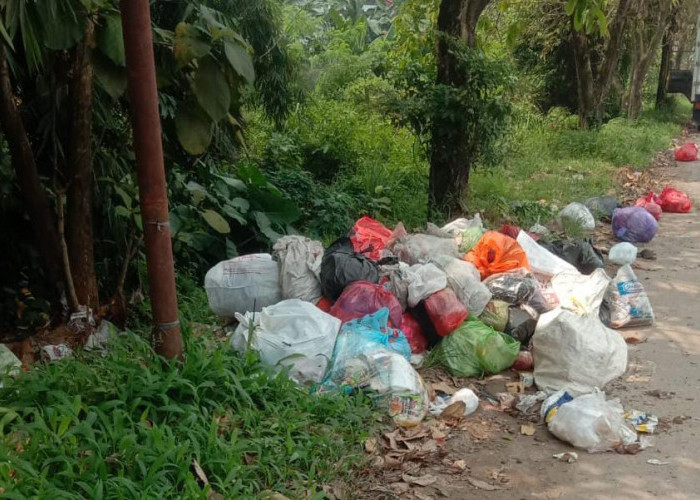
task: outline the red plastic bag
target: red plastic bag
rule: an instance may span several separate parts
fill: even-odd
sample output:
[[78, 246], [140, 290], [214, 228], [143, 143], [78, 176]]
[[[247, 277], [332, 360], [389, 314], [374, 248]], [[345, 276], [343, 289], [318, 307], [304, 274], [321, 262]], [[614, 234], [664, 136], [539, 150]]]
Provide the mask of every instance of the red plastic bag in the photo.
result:
[[534, 360], [533, 355], [531, 351], [520, 351], [517, 356], [512, 368], [517, 371], [532, 371], [534, 368]]
[[419, 322], [409, 313], [407, 312], [402, 315], [402, 324], [401, 329], [409, 343], [413, 354], [419, 354], [424, 352], [428, 346], [428, 341], [423, 332]]
[[495, 231], [487, 231], [473, 249], [465, 255], [464, 260], [470, 262], [476, 266], [480, 273], [482, 280], [493, 274], [501, 273], [520, 268], [530, 269], [529, 262], [525, 253], [515, 239]]
[[515, 225], [508, 224], [504, 224], [499, 231], [501, 233], [514, 239], [517, 239], [521, 229], [519, 226]]
[[690, 211], [692, 207], [692, 204], [687, 194], [668, 185], [662, 192], [659, 197], [660, 202], [659, 203], [663, 211], [663, 212], [678, 213], [686, 213]]
[[687, 143], [675, 150], [675, 160], [687, 162], [688, 161], [696, 161], [698, 158], [698, 146], [694, 143]]
[[438, 335], [445, 337], [454, 331], [468, 316], [468, 310], [465, 305], [461, 303], [457, 297], [451, 289], [448, 288], [436, 293], [425, 299], [424, 304], [427, 313]]
[[362, 254], [372, 260], [377, 261], [381, 258], [380, 253], [386, 246], [392, 235], [392, 231], [379, 222], [365, 215], [355, 223], [350, 233], [350, 238], [355, 252]]
[[330, 310], [330, 314], [340, 319], [344, 323], [354, 319], [358, 319], [370, 314], [376, 313], [382, 308], [389, 308], [389, 315], [391, 326], [395, 328], [401, 328], [403, 311], [397, 298], [390, 292], [380, 285], [364, 281], [356, 281], [347, 286]]
[[658, 221], [662, 213], [662, 209], [659, 203], [659, 199], [652, 190], [646, 197], [639, 198], [635, 203], [635, 206], [641, 207], [646, 209]]
[[321, 297], [316, 303], [316, 307], [317, 307], [324, 312], [329, 313], [333, 303], [331, 300], [326, 297]]

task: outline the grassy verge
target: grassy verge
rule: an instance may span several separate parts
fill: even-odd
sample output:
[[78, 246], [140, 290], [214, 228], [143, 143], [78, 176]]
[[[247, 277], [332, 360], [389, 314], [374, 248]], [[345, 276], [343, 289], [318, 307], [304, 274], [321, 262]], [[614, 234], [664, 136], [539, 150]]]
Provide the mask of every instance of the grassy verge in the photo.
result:
[[545, 119], [521, 128], [515, 133], [503, 164], [495, 168], [477, 170], [471, 178], [469, 206], [472, 212], [481, 211], [489, 221], [509, 220], [525, 225], [549, 218], [558, 209], [572, 201], [581, 201], [587, 197], [614, 193], [613, 173], [620, 167], [630, 165], [642, 170], [648, 164], [656, 153], [669, 147], [672, 139], [681, 133], [681, 125], [690, 115], [690, 104], [677, 98], [665, 111], [647, 111], [638, 122], [629, 122], [622, 118], [612, 120], [597, 130], [582, 131], [565, 127], [572, 121], [556, 123]]
[[320, 491], [323, 484], [345, 475], [362, 461], [361, 441], [370, 433], [373, 416], [367, 403], [359, 398], [311, 397], [283, 376], [273, 374], [252, 360], [241, 360], [227, 345], [209, 352], [201, 339], [192, 339], [186, 330], [186, 362], [180, 366], [158, 363], [146, 341], [131, 333], [112, 342], [108, 356], [79, 354], [77, 358], [35, 367], [13, 380], [4, 379], [5, 387], [0, 390], [0, 486], [3, 498], [206, 498], [209, 488], [198, 479], [192, 464], [197, 460], [211, 484], [211, 489], [229, 498], [248, 498], [269, 490], [300, 496]]

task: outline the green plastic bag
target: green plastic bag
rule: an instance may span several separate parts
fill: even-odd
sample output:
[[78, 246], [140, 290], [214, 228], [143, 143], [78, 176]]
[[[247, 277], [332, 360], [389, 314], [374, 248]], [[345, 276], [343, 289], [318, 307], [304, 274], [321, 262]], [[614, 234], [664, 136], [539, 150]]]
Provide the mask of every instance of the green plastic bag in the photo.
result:
[[471, 317], [452, 333], [443, 339], [431, 355], [432, 362], [443, 365], [455, 376], [471, 377], [480, 376], [485, 373], [490, 374], [496, 374], [510, 367], [514, 362], [520, 350], [520, 342], [507, 335], [496, 331], [475, 318]]
[[481, 321], [486, 325], [500, 332], [504, 332], [508, 322], [509, 316], [509, 304], [503, 301], [497, 300], [490, 300], [478, 318]]
[[482, 227], [478, 226], [472, 226], [462, 232], [460, 245], [459, 246], [459, 251], [462, 253], [466, 253], [470, 251], [479, 241], [483, 235], [484, 231]]

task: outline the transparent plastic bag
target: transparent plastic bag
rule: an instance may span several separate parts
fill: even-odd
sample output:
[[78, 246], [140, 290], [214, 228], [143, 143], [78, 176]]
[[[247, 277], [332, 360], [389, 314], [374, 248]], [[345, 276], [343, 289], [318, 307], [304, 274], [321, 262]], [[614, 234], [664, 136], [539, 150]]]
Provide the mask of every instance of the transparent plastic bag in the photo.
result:
[[527, 256], [532, 272], [544, 277], [549, 277], [562, 272], [576, 272], [576, 268], [572, 265], [540, 245], [525, 232], [521, 231], [518, 236], [517, 241]]
[[391, 249], [400, 260], [410, 265], [427, 262], [434, 257], [438, 255], [443, 255], [458, 256], [458, 247], [454, 240], [425, 234], [410, 234], [397, 240], [393, 245]]
[[379, 266], [380, 276], [380, 284], [396, 297], [404, 310], [408, 309], [408, 290], [411, 279], [410, 272], [410, 266], [402, 261], [397, 263], [389, 265], [383, 265]]
[[492, 294], [493, 299], [504, 301], [511, 305], [528, 305], [538, 313], [543, 313], [551, 309], [540, 291], [540, 283], [525, 269], [517, 269], [512, 271], [493, 275], [485, 280], [484, 283]]
[[465, 253], [469, 251], [478, 243], [485, 231], [481, 217], [478, 212], [472, 219], [460, 218], [453, 221], [444, 226], [442, 230], [452, 235], [456, 242], [461, 253]]
[[357, 281], [348, 285], [338, 299], [333, 305], [330, 310], [330, 314], [338, 318], [344, 323], [352, 320], [361, 318], [369, 314], [373, 314], [383, 308], [388, 310], [392, 326], [400, 329], [403, 311], [400, 304], [393, 294], [380, 285], [375, 284], [363, 281]]
[[448, 335], [456, 329], [467, 317], [469, 313], [465, 305], [459, 300], [451, 289], [447, 288], [430, 296], [424, 301], [425, 309], [435, 330], [439, 336], [444, 337]]
[[654, 315], [650, 301], [644, 287], [635, 274], [630, 265], [624, 265], [619, 269], [617, 274], [609, 286], [604, 299], [607, 303], [610, 311], [610, 326], [614, 328], [635, 327], [651, 325], [654, 321]]
[[622, 242], [611, 247], [609, 253], [609, 260], [614, 263], [620, 265], [633, 264], [636, 259], [638, 250], [635, 246], [627, 242]]
[[317, 302], [321, 296], [320, 271], [324, 251], [321, 243], [302, 236], [294, 235], [288, 235], [278, 239], [273, 248], [273, 254], [280, 263], [280, 282], [283, 298], [288, 299], [296, 298], [310, 302]]
[[432, 263], [426, 264], [415, 264], [409, 268], [409, 273], [410, 279], [408, 287], [408, 306], [412, 308], [417, 306], [419, 302], [447, 287], [447, 277], [444, 271]]
[[491, 300], [479, 316], [478, 319], [488, 326], [500, 332], [504, 332], [508, 322], [510, 305], [506, 302], [499, 300]]
[[488, 303], [491, 299], [491, 293], [486, 286], [480, 280], [480, 274], [473, 264], [460, 259], [448, 256], [438, 256], [432, 260], [447, 274], [447, 284], [453, 291], [459, 300], [466, 306], [470, 313], [476, 316], [480, 315]]
[[576, 230], [591, 230], [595, 229], [595, 219], [588, 208], [584, 204], [576, 202], [572, 202], [565, 207], [560, 211], [558, 216], [565, 230], [570, 228]]

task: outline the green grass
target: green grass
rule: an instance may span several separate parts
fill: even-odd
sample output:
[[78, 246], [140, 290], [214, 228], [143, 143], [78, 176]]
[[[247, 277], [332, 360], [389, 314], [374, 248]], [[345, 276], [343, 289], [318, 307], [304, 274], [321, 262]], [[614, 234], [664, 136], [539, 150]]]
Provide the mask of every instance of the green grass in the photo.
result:
[[631, 165], [638, 169], [646, 167], [657, 152], [669, 148], [672, 139], [681, 133], [681, 124], [690, 118], [690, 105], [686, 101], [674, 100], [666, 111], [648, 111], [636, 122], [629, 122], [623, 118], [612, 119], [597, 130], [577, 130], [555, 125], [544, 119], [539, 123], [519, 129], [513, 136], [502, 164], [496, 168], [475, 170], [470, 180], [470, 196], [468, 203], [471, 212], [481, 211], [490, 222], [511, 221], [526, 225], [533, 224], [539, 217], [543, 221], [571, 201], [581, 201], [588, 197], [615, 193], [613, 175], [619, 167]]
[[0, 485], [4, 498], [206, 498], [207, 490], [193, 474], [193, 459], [199, 461], [214, 490], [229, 498], [251, 498], [271, 489], [294, 497], [320, 493], [322, 484], [346, 475], [363, 461], [361, 442], [371, 431], [374, 418], [367, 402], [358, 397], [311, 397], [282, 375], [275, 375], [255, 362], [242, 360], [226, 345], [212, 351], [205, 349], [203, 339], [190, 339], [186, 328], [186, 362], [178, 366], [159, 361], [143, 339], [131, 333], [112, 342], [108, 357], [80, 353], [77, 358], [36, 366], [12, 380], [6, 378], [0, 393]]

